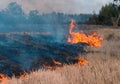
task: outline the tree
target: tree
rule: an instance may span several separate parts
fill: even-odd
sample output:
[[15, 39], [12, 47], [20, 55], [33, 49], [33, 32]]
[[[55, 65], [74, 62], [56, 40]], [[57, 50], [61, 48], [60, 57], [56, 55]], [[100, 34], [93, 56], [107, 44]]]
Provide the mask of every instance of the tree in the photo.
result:
[[20, 5], [19, 5], [15, 2], [13, 2], [9, 4], [6, 10], [7, 12], [12, 14], [15, 15], [23, 15], [24, 13]]
[[24, 23], [26, 19], [25, 16], [25, 15], [20, 5], [15, 2], [12, 2], [12, 4], [11, 2], [5, 10], [2, 10], [0, 16], [3, 18], [1, 18], [5, 24], [19, 24]]
[[113, 5], [118, 12], [117, 11], [116, 16], [111, 18], [112, 20], [112, 22], [114, 26], [118, 26], [120, 21], [119, 22], [120, 18], [120, 0], [114, 0], [113, 3]]
[[41, 18], [39, 12], [40, 11], [34, 10], [33, 10], [29, 12], [28, 22], [34, 24], [39, 24], [41, 22]]
[[90, 24], [95, 24], [95, 25], [99, 24], [98, 16], [95, 12], [94, 10], [93, 13], [89, 19], [87, 23]]
[[119, 25], [120, 17], [120, 0], [113, 0], [113, 3], [107, 4], [101, 8], [100, 12], [99, 13], [99, 21], [103, 24], [111, 25], [118, 26]]

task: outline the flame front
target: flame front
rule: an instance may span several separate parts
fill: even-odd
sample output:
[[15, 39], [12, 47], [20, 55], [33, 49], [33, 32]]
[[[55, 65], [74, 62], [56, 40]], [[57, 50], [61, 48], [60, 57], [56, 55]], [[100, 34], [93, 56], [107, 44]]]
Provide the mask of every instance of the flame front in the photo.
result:
[[6, 84], [6, 83], [9, 79], [10, 78], [4, 75], [5, 74], [0, 74], [0, 82], [1, 80], [2, 84]]
[[76, 63], [80, 66], [82, 66], [88, 64], [88, 61], [81, 57], [78, 58], [78, 63]]
[[68, 37], [68, 42], [73, 44], [80, 43], [85, 43], [91, 45], [89, 46], [93, 46], [100, 47], [101, 46], [101, 42], [102, 38], [95, 32], [93, 34], [87, 35], [81, 31], [75, 32], [71, 31], [75, 28], [75, 23], [76, 25], [75, 20], [72, 19], [69, 27], [69, 33], [70, 35]]

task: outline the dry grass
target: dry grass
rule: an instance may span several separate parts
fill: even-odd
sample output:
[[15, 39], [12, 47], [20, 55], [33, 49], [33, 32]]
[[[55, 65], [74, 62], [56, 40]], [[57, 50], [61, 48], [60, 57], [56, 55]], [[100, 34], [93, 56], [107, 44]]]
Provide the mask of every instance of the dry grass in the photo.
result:
[[[53, 71], [45, 71], [39, 70], [38, 72], [34, 72], [29, 75], [29, 76], [22, 79], [19, 79], [19, 80], [15, 78], [12, 78], [12, 80], [8, 81], [8, 84], [119, 84], [120, 82], [120, 68], [119, 64], [120, 66], [120, 61], [117, 59], [106, 58], [100, 57], [95, 57], [99, 55], [94, 56], [92, 55], [86, 59], [89, 59], [89, 65], [80, 67], [72, 65], [68, 66], [67, 65], [60, 69]], [[91, 57], [92, 56], [92, 59]]]
[[11, 80], [7, 81], [7, 84], [120, 84], [120, 29], [98, 29], [94, 30], [97, 31], [100, 35], [104, 36], [103, 46], [100, 48], [88, 48], [89, 51], [93, 51], [85, 56], [85, 57], [88, 61], [89, 59], [89, 64], [85, 66], [81, 66], [81, 67], [73, 65], [66, 65], [62, 68], [59, 68], [53, 71], [48, 70], [46, 71], [40, 70], [36, 72], [32, 72], [31, 74], [26, 76], [27, 77], [20, 79], [16, 79], [14, 76]]

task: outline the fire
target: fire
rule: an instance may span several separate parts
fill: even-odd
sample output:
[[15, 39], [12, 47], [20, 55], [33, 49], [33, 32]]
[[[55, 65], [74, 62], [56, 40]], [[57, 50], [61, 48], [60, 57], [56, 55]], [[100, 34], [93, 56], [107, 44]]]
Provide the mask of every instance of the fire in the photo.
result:
[[77, 64], [81, 66], [88, 64], [88, 61], [81, 57], [78, 58], [78, 63]]
[[54, 64], [60, 66], [62, 66], [62, 63], [58, 61], [53, 60]]
[[[75, 20], [72, 19], [69, 27], [69, 35], [67, 41], [72, 44], [81, 43], [85, 43], [91, 46], [96, 46], [97, 47], [101, 46], [101, 44], [102, 38], [95, 32], [89, 35], [85, 34], [83, 31], [79, 31], [75, 32], [72, 30], [74, 29], [76, 25]], [[52, 64], [54, 65], [44, 65], [43, 63], [43, 68], [53, 70], [57, 69], [62, 70], [59, 68], [61, 68], [63, 64], [60, 62], [53, 59], [52, 62], [53, 60]], [[81, 66], [88, 64], [88, 61], [81, 57], [78, 57], [77, 61], [78, 62], [74, 64]], [[2, 84], [6, 84], [7, 82], [10, 78], [4, 75], [5, 74], [0, 74], [0, 82], [2, 82]], [[24, 73], [20, 75], [19, 79], [25, 78], [25, 77], [29, 78], [29, 74], [26, 72], [24, 72]]]
[[26, 74], [21, 74], [19, 78], [21, 79], [25, 77]]
[[93, 34], [87, 35], [83, 32], [81, 31], [75, 32], [71, 31], [75, 28], [75, 23], [76, 25], [75, 20], [72, 19], [69, 27], [69, 33], [70, 35], [68, 37], [68, 42], [73, 44], [80, 43], [85, 43], [91, 45], [89, 46], [93, 46], [100, 47], [101, 46], [101, 42], [102, 38], [95, 32]]
[[2, 84], [6, 84], [6, 83], [9, 79], [10, 78], [4, 75], [5, 74], [0, 74], [0, 82], [1, 80]]
[[24, 73], [19, 76], [19, 79], [25, 78], [26, 77], [27, 78], [29, 74], [29, 72], [28, 74], [25, 70]]

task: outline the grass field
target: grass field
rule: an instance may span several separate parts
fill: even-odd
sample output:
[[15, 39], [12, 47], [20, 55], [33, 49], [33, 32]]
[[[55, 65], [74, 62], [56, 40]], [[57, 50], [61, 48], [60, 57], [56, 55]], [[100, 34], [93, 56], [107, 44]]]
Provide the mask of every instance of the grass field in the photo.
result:
[[84, 66], [68, 65], [63, 65], [65, 66], [61, 68], [57, 68], [57, 69], [53, 71], [49, 70], [40, 70], [35, 72], [31, 72], [31, 74], [25, 76], [25, 77], [18, 79], [14, 77], [11, 79], [2, 83], [13, 84], [120, 84], [120, 28], [116, 29], [112, 28], [91, 28], [87, 31], [95, 31], [101, 35], [104, 39], [102, 42], [102, 47], [97, 48], [91, 47], [93, 48], [89, 47], [86, 49], [90, 52], [87, 55], [83, 56], [85, 59], [89, 61], [89, 64]]

